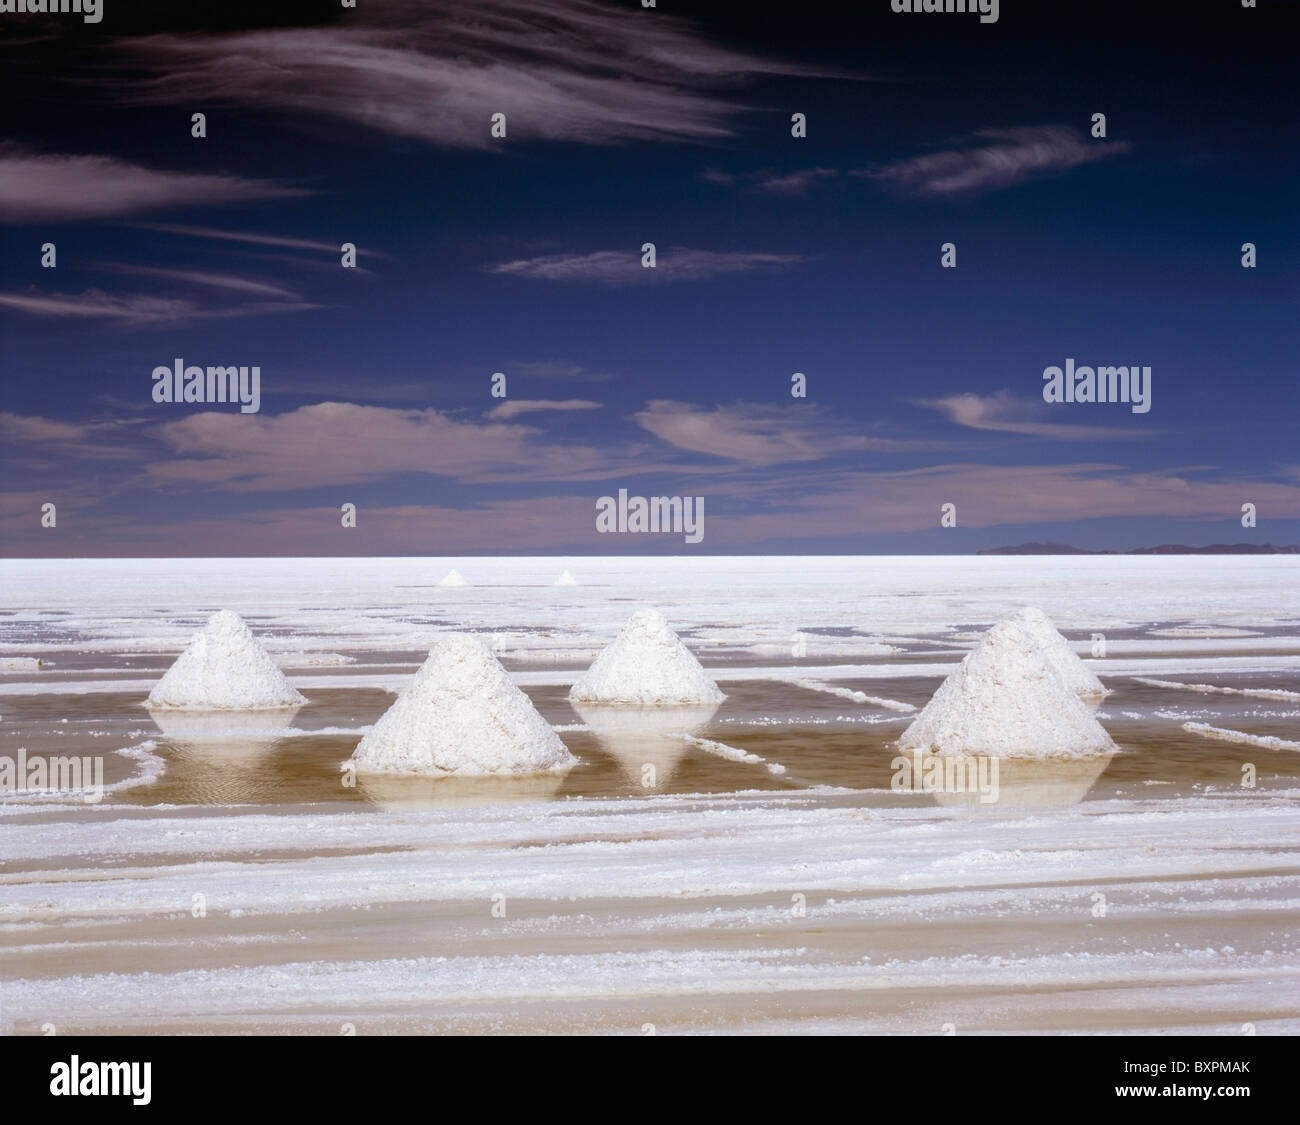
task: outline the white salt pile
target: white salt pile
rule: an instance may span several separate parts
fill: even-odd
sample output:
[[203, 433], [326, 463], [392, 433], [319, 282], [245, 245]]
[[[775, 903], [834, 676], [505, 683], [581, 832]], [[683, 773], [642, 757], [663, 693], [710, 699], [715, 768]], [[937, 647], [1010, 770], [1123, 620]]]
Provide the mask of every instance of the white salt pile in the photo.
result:
[[462, 587], [469, 584], [457, 569], [453, 569], [439, 581], [438, 585], [442, 587]]
[[556, 586], [564, 586], [569, 587], [578, 585], [577, 580], [570, 571], [566, 569], [559, 576], [553, 584]]
[[1087, 707], [1054, 669], [1043, 644], [1014, 618], [994, 627], [946, 680], [898, 741], [901, 749], [952, 755], [976, 754], [1023, 758], [1072, 757], [1115, 752], [1116, 746]]
[[299, 707], [307, 700], [290, 685], [282, 672], [239, 616], [227, 609], [214, 614], [151, 691], [146, 704], [152, 709], [213, 710], [254, 710]]
[[1100, 680], [1083, 662], [1070, 647], [1068, 642], [1056, 629], [1045, 613], [1037, 608], [1029, 607], [1020, 611], [1008, 620], [1025, 630], [1038, 648], [1042, 651], [1044, 658], [1076, 695], [1087, 697], [1099, 697], [1110, 694]]
[[358, 744], [351, 759], [358, 772], [436, 776], [452, 775], [469, 776], [542, 773], [570, 769], [577, 762], [528, 698], [510, 679], [504, 668], [480, 640], [466, 634], [449, 634], [439, 639], [410, 684]]
[[662, 705], [689, 703], [720, 703], [725, 697], [657, 610], [643, 610], [632, 615], [617, 638], [598, 655], [584, 676], [573, 685], [569, 694], [570, 701]]

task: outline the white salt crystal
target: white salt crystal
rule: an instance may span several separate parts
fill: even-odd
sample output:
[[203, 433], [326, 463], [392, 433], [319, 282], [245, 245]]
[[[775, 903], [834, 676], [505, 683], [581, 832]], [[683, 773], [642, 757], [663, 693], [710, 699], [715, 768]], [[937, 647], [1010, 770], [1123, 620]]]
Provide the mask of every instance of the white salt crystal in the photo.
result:
[[38, 671], [43, 667], [43, 662], [40, 658], [24, 657], [9, 657], [0, 659], [0, 671]]
[[1040, 758], [1059, 756], [1070, 757], [1113, 752], [1117, 747], [1089, 709], [1061, 678], [1040, 640], [1013, 618], [994, 627], [944, 682], [899, 740], [899, 748], [947, 755], [980, 754], [1002, 757]]
[[577, 580], [570, 571], [566, 569], [559, 576], [554, 583], [555, 586], [564, 586], [569, 587], [578, 585]]
[[254, 710], [299, 707], [307, 700], [290, 685], [282, 672], [239, 616], [227, 609], [214, 614], [155, 686], [146, 703], [153, 709], [214, 710]]
[[438, 585], [442, 587], [462, 587], [469, 584], [457, 569], [453, 569], [439, 581]]
[[574, 684], [569, 694], [570, 701], [656, 705], [686, 703], [720, 703], [725, 697], [657, 610], [643, 610], [632, 615], [617, 638], [598, 655], [584, 676]]
[[465, 634], [447, 634], [437, 641], [411, 683], [359, 743], [351, 757], [359, 772], [437, 776], [452, 774], [463, 776], [540, 773], [570, 769], [577, 761], [484, 644], [476, 638]]
[[1031, 637], [1051, 667], [1055, 669], [1065, 683], [1075, 694], [1086, 697], [1100, 697], [1109, 694], [1099, 678], [1090, 670], [1070, 647], [1069, 643], [1056, 629], [1045, 613], [1037, 608], [1029, 607], [1020, 611], [1008, 620], [1024, 629]]

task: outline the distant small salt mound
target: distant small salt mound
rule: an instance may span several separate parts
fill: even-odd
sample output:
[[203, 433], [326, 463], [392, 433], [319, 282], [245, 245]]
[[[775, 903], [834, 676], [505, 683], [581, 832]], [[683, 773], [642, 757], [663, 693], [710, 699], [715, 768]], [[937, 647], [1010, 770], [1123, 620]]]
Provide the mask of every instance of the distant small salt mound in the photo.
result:
[[436, 776], [479, 776], [542, 773], [569, 769], [577, 762], [523, 692], [511, 680], [499, 662], [480, 640], [465, 634], [447, 634], [436, 642], [412, 681], [356, 747], [351, 759], [360, 773]]
[[1056, 629], [1045, 613], [1037, 608], [1028, 607], [1014, 615], [1008, 620], [1024, 629], [1042, 653], [1044, 658], [1076, 695], [1087, 697], [1101, 697], [1109, 693], [1100, 680], [1071, 649], [1068, 642]]
[[0, 671], [38, 671], [43, 667], [43, 662], [40, 658], [28, 657], [7, 657], [0, 659]]
[[573, 686], [569, 694], [570, 701], [660, 705], [687, 703], [720, 703], [725, 697], [657, 610], [643, 610], [632, 615], [616, 639], [599, 654], [586, 673]]
[[948, 755], [978, 754], [1024, 758], [1074, 757], [1115, 752], [1116, 746], [1090, 710], [1060, 676], [1044, 651], [1044, 645], [1015, 618], [996, 625], [940, 686], [932, 698], [899, 739], [899, 748]]
[[211, 710], [255, 710], [297, 707], [305, 703], [306, 699], [290, 685], [282, 672], [239, 616], [231, 611], [224, 610], [214, 614], [151, 691], [146, 704], [152, 709]]
[[552, 585], [567, 587], [577, 586], [578, 582], [570, 571], [566, 568], [559, 576]]
[[457, 569], [453, 569], [439, 581], [438, 585], [442, 587], [462, 587], [468, 585], [466, 580]]

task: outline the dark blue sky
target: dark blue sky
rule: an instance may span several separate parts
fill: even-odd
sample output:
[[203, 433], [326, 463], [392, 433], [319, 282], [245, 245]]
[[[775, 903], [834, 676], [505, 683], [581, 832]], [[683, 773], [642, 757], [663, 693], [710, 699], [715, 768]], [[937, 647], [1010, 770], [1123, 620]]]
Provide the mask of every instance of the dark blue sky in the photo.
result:
[[[1188, 4], [1175, 19], [1112, 3], [1003, 4], [996, 25], [963, 15], [894, 15], [887, 0], [806, 12], [724, 4], [662, 5], [566, 0], [276, 6], [278, 27], [255, 24], [257, 5], [195, 5], [180, 18], [167, 5], [105, 2], [104, 22], [87, 28], [75, 16], [3, 17], [7, 127], [0, 153], [0, 358], [4, 371], [0, 547], [9, 555], [872, 551], [962, 552], [1033, 539], [1119, 549], [1159, 542], [1295, 542], [1300, 524], [1297, 380], [1297, 83], [1279, 5]], [[595, 499], [623, 487], [635, 494], [704, 496], [705, 542], [685, 549], [680, 536], [596, 535]], [[153, 403], [151, 370], [180, 356], [191, 363], [259, 365], [262, 410]], [[1152, 409], [1042, 403], [1042, 370], [1066, 361], [1152, 367]], [[341, 242], [359, 246], [361, 270], [340, 268]], [[507, 139], [488, 137], [490, 114], [507, 112]], [[659, 248], [654, 274], [637, 265], [644, 241]], [[957, 244], [958, 269], [940, 269], [940, 243]], [[340, 528], [341, 503], [358, 504], [358, 528]], [[190, 138], [192, 112], [208, 114], [208, 138]], [[793, 371], [808, 375], [807, 400], [789, 396]], [[793, 111], [808, 114], [807, 139], [789, 136]], [[57, 244], [58, 268], [41, 269], [40, 245]], [[957, 504], [957, 528], [938, 527], [943, 502]], [[1259, 246], [1258, 269], [1240, 267], [1245, 241]], [[1108, 138], [1089, 136], [1094, 112], [1108, 115]], [[507, 399], [489, 397], [495, 371], [507, 374]], [[57, 528], [39, 526], [44, 502], [58, 504]], [[1244, 502], [1258, 505], [1259, 527], [1241, 528]]]

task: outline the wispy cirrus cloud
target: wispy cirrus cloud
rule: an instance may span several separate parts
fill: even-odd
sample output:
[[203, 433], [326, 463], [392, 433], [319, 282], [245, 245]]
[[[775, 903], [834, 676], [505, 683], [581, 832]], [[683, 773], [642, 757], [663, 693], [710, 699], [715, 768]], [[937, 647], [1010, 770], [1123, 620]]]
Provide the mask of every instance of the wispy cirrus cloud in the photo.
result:
[[580, 411], [603, 409], [604, 404], [596, 401], [579, 399], [555, 400], [539, 400], [509, 399], [487, 412], [489, 418], [507, 420], [526, 413]]
[[136, 456], [135, 448], [120, 441], [120, 437], [139, 424], [137, 419], [102, 421], [72, 422], [0, 411], [0, 438], [10, 453], [22, 446], [27, 458], [43, 449], [57, 453], [60, 458], [77, 457], [104, 459], [130, 460]]
[[[152, 223], [138, 223], [139, 228], [186, 237], [258, 246], [318, 251], [334, 256], [339, 255], [342, 242], [328, 242], [324, 240], [182, 224]], [[380, 258], [390, 258], [387, 254], [366, 246], [357, 246], [358, 257], [374, 256]]]
[[740, 173], [731, 173], [716, 169], [707, 169], [701, 177], [710, 182], [725, 186], [751, 187], [774, 194], [795, 196], [805, 194], [812, 185], [838, 177], [840, 173], [838, 169], [826, 167], [818, 167], [784, 172], [768, 170]]
[[444, 0], [436, 4], [393, 0], [381, 5], [363, 3], [335, 24], [209, 35], [156, 35], [123, 41], [134, 62], [156, 71], [157, 76], [127, 95], [151, 103], [223, 103], [349, 120], [360, 127], [449, 147], [480, 148], [501, 147], [488, 131], [492, 113], [506, 113], [510, 138], [605, 144], [637, 140], [707, 140], [732, 134], [731, 120], [742, 108], [719, 93], [749, 75], [805, 73], [811, 70], [715, 44], [685, 21], [660, 11], [645, 19], [616, 6], [584, 0]]
[[543, 281], [575, 283], [592, 283], [614, 286], [700, 281], [735, 274], [748, 274], [786, 269], [805, 261], [803, 255], [747, 252], [724, 252], [675, 247], [657, 254], [655, 268], [643, 268], [639, 251], [610, 250], [579, 254], [556, 253], [498, 263], [486, 268], [492, 274]]
[[234, 274], [213, 271], [142, 266], [120, 263], [99, 263], [99, 268], [136, 276], [150, 277], [219, 290], [293, 301], [301, 300], [300, 295], [284, 287]]
[[176, 322], [194, 318], [202, 311], [195, 302], [182, 298], [167, 298], [143, 295], [120, 295], [92, 289], [77, 294], [65, 293], [42, 294], [34, 291], [23, 293], [0, 293], [0, 308], [8, 308], [37, 317], [117, 321], [137, 325]]
[[158, 170], [109, 156], [32, 153], [10, 144], [0, 145], [0, 212], [9, 222], [74, 221], [115, 217], [169, 207], [230, 204], [298, 197], [311, 193], [300, 188], [230, 175]]
[[1018, 398], [1005, 389], [992, 394], [984, 395], [968, 392], [932, 399], [917, 400], [917, 404], [939, 411], [955, 424], [966, 428], [1072, 441], [1121, 441], [1148, 438], [1160, 431], [1148, 428], [1125, 425], [1106, 426], [1050, 422], [1046, 417], [1048, 409], [1043, 402]]
[[545, 360], [541, 361], [515, 361], [508, 366], [511, 373], [540, 379], [586, 381], [607, 381], [611, 376], [605, 373], [590, 370], [583, 365], [561, 360]]
[[55, 319], [98, 320], [136, 327], [171, 325], [202, 319], [229, 319], [317, 309], [323, 306], [300, 300], [272, 300], [217, 307], [207, 307], [194, 300], [180, 297], [161, 297], [144, 294], [114, 294], [91, 288], [80, 293], [0, 292], [0, 308], [9, 308], [28, 315]]
[[1042, 175], [1058, 174], [1086, 164], [1108, 159], [1131, 150], [1129, 142], [1091, 140], [1075, 129], [1061, 124], [982, 130], [954, 142], [950, 148], [856, 171], [852, 174], [925, 195], [950, 196], [1010, 187]]
[[759, 465], [815, 461], [841, 453], [862, 451], [893, 452], [930, 447], [919, 443], [862, 433], [860, 426], [838, 421], [813, 404], [776, 405], [743, 403], [705, 408], [669, 400], [655, 400], [632, 417], [641, 427], [678, 449]]
[[792, 195], [802, 195], [814, 184], [836, 177], [839, 172], [835, 169], [818, 167], [786, 173], [765, 175], [757, 181], [761, 189], [775, 194]]
[[594, 447], [546, 441], [535, 428], [496, 420], [467, 420], [433, 409], [404, 409], [325, 401], [277, 415], [204, 412], [163, 424], [158, 435], [173, 457], [150, 464], [144, 473], [148, 483], [205, 486], [227, 491], [285, 491], [331, 483], [365, 482], [400, 473], [422, 473], [469, 481], [574, 478], [606, 471], [614, 459]]
[[[1064, 510], [1076, 521], [1150, 516], [1221, 522], [1224, 511], [1236, 511], [1244, 491], [1281, 518], [1300, 518], [1300, 486], [1279, 481], [1192, 477], [1169, 472], [1138, 472], [1115, 465], [1081, 464], [1015, 466], [950, 463], [915, 470], [826, 474], [812, 466], [800, 473], [784, 469], [764, 487], [730, 487], [728, 481], [690, 481], [691, 490], [707, 497], [709, 514], [707, 542], [713, 549], [760, 548], [770, 544], [853, 542], [852, 536], [933, 529], [939, 503], [956, 502], [964, 526], [1020, 528], [1060, 522]], [[614, 543], [593, 531], [593, 502], [613, 484], [601, 481], [552, 495], [520, 497], [468, 496], [460, 489], [443, 501], [365, 508], [368, 549], [382, 553], [425, 554], [432, 539], [448, 554], [499, 553], [505, 527], [513, 550], [579, 549], [604, 554], [612, 550], [680, 549], [680, 541]], [[349, 554], [356, 549], [338, 531], [338, 508], [271, 498], [231, 516], [189, 501], [175, 519], [137, 521], [100, 502], [99, 494], [80, 489], [60, 502], [91, 509], [77, 516], [87, 544], [96, 554], [286, 555]], [[12, 555], [39, 556], [50, 550], [33, 514], [51, 496], [47, 489], [0, 494], [0, 533]], [[1082, 523], [1079, 532], [1085, 546], [1092, 535]]]

